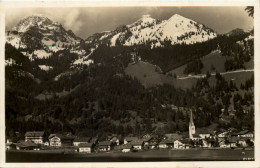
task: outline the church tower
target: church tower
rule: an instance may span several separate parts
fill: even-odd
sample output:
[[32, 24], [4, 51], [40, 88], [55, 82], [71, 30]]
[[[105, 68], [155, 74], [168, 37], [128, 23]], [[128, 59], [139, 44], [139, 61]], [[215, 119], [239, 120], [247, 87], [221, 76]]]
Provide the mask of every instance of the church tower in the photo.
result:
[[192, 111], [191, 112], [190, 118], [189, 129], [189, 138], [192, 139], [193, 139], [193, 134], [195, 134], [195, 126], [193, 122]]

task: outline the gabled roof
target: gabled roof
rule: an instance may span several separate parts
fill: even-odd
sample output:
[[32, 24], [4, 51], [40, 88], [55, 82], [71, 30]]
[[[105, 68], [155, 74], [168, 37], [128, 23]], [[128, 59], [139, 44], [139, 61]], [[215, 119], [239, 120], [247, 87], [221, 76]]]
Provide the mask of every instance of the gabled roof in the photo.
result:
[[92, 137], [76, 137], [74, 140], [74, 142], [89, 142], [91, 138]]
[[93, 145], [93, 143], [81, 143], [80, 142], [79, 147], [92, 147]]
[[169, 140], [163, 140], [158, 144], [173, 144], [173, 142]]
[[154, 137], [149, 137], [141, 139], [145, 142], [151, 141], [150, 140]]
[[34, 143], [30, 141], [28, 141], [24, 142], [16, 143], [15, 145], [19, 147], [37, 147], [37, 144]]
[[182, 139], [182, 136], [181, 135], [176, 133], [171, 133], [173, 134], [165, 134], [165, 138], [166, 136], [168, 140], [175, 140]]
[[193, 136], [192, 134], [193, 138], [202, 138], [197, 134], [193, 134]]
[[192, 142], [192, 140], [188, 139], [184, 139], [180, 140], [181, 143], [186, 144], [191, 144]]
[[134, 146], [131, 144], [125, 144], [127, 145], [122, 145], [122, 149], [130, 149]]
[[99, 141], [99, 146], [111, 146], [112, 144], [112, 142], [110, 141], [101, 141], [100, 143]]
[[25, 137], [42, 137], [44, 135], [44, 131], [28, 131], [25, 133]]
[[138, 140], [134, 141], [131, 141], [131, 144], [134, 145], [132, 146], [143, 145], [144, 141], [142, 140]]
[[243, 135], [249, 133], [249, 131], [248, 130], [244, 130], [239, 132], [238, 131], [237, 135]]
[[228, 142], [233, 143], [237, 142], [239, 139], [240, 138], [235, 137], [231, 137], [233, 138], [228, 139]]
[[97, 137], [93, 137], [91, 140], [91, 142], [97, 142], [98, 140], [98, 138]]
[[47, 138], [50, 139], [56, 136], [57, 137], [61, 139], [62, 140], [73, 140], [75, 137], [71, 135], [55, 134], [49, 134], [51, 135]]
[[125, 137], [124, 139], [129, 142], [138, 140], [138, 137]]

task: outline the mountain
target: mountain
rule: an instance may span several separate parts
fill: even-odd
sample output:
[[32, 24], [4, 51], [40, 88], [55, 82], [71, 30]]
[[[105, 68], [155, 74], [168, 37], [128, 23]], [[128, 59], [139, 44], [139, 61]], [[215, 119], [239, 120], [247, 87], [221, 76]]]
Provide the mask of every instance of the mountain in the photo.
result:
[[81, 38], [77, 37], [71, 30], [65, 30], [62, 25], [47, 18], [47, 17], [40, 15], [33, 15], [23, 19], [10, 31], [6, 31], [6, 42], [23, 51], [23, 54], [28, 56], [32, 60], [34, 59], [33, 56], [40, 59], [42, 58], [46, 58], [52, 55], [52, 53], [62, 50], [66, 48], [72, 48], [76, 46], [81, 43]]
[[200, 24], [192, 20], [177, 14], [175, 14], [167, 20], [160, 20], [152, 18], [150, 15], [143, 15], [140, 19], [135, 22], [131, 24], [118, 27], [117, 29], [109, 32], [104, 32], [97, 35], [99, 36], [93, 37], [93, 36], [87, 39], [87, 43], [91, 43], [99, 41], [99, 43], [106, 43], [110, 46], [122, 45], [126, 46], [130, 46], [142, 44], [148, 44], [152, 47], [161, 47], [165, 46], [165, 43], [169, 43], [172, 45], [185, 43], [186, 44], [195, 44], [195, 43], [207, 41], [216, 37], [217, 35], [212, 29], [208, 28], [202, 24]]
[[157, 20], [146, 14], [132, 24], [118, 26], [115, 30], [96, 33], [83, 41], [70, 30], [66, 30], [59, 24], [43, 16], [33, 15], [22, 20], [10, 31], [6, 32], [5, 58], [6, 62], [5, 74], [6, 90], [6, 133], [11, 137], [16, 130], [22, 134], [29, 129], [42, 130], [50, 133], [70, 131], [78, 135], [98, 136], [113, 133], [124, 135], [132, 134], [139, 135], [149, 132], [155, 132], [159, 134], [188, 130], [189, 114], [192, 110], [196, 127], [207, 127], [213, 122], [220, 128], [234, 127], [238, 129], [246, 127], [253, 131], [254, 123], [254, 98], [254, 80], [253, 76], [254, 38], [253, 32], [243, 34], [237, 33], [218, 35], [212, 30], [194, 21], [179, 15], [174, 15], [167, 20]]
[[243, 29], [237, 28], [232, 30], [229, 32], [225, 34], [228, 36], [233, 36], [246, 34], [246, 33]]

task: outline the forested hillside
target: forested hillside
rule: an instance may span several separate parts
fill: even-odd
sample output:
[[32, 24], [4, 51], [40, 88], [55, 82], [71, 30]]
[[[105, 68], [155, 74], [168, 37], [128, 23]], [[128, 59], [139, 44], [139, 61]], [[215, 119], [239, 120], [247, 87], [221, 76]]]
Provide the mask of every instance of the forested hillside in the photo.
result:
[[[134, 33], [141, 33], [143, 29], [163, 24], [176, 23], [176, 15], [173, 20], [159, 21], [146, 17], [131, 25], [122, 26], [111, 32], [105, 32], [93, 35], [83, 42], [72, 33], [45, 18], [47, 23], [59, 28], [47, 31], [55, 32], [60, 29], [57, 39], [62, 39], [65, 35], [64, 46], [59, 46], [58, 50], [52, 51], [46, 47], [45, 43], [39, 43], [40, 48], [35, 46], [25, 47], [30, 43], [21, 39], [19, 46], [12, 40], [30, 36], [21, 31], [7, 41], [5, 46], [6, 74], [6, 134], [12, 138], [17, 131], [23, 133], [29, 130], [43, 130], [48, 133], [61, 132], [71, 132], [77, 135], [99, 136], [104, 137], [111, 132], [124, 135], [132, 134], [139, 135], [143, 133], [155, 132], [161, 134], [179, 131], [183, 132], [188, 131], [189, 113], [193, 111], [196, 128], [207, 127], [214, 124], [221, 128], [234, 127], [240, 130], [244, 128], [254, 131], [254, 75], [253, 68], [247, 65], [253, 61], [254, 55], [253, 31], [249, 32], [234, 31], [234, 32], [190, 43], [181, 42], [172, 44], [175, 36], [171, 35], [171, 40], [160, 40], [160, 46], [152, 47], [150, 42], [130, 45], [124, 45], [131, 37], [128, 33], [119, 36], [125, 43], [118, 41], [112, 46], [108, 44], [112, 37], [129, 29]], [[213, 37], [214, 32], [204, 26], [188, 21], [187, 25], [197, 27], [198, 33], [188, 35], [180, 40], [198, 39], [203, 31], [208, 31], [208, 36]], [[33, 25], [29, 30], [23, 30], [31, 36], [36, 35], [31, 33], [31, 29], [41, 32], [41, 38], [46, 35], [43, 26], [36, 29]], [[220, 67], [206, 65], [209, 56], [222, 63]], [[180, 24], [186, 25], [186, 19], [181, 19]], [[48, 55], [40, 57], [43, 52]], [[57, 44], [61, 41], [53, 39]], [[224, 71], [219, 72], [219, 67]], [[133, 68], [138, 68], [138, 73]], [[176, 28], [175, 24], [169, 24]], [[39, 49], [45, 50], [39, 53]], [[245, 71], [249, 67], [250, 72]]]

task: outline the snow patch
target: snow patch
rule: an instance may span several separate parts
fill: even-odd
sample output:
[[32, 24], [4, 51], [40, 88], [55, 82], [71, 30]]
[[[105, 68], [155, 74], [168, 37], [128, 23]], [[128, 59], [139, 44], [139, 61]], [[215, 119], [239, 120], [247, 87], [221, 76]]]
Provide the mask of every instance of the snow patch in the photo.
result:
[[52, 53], [48, 53], [44, 50], [35, 50], [34, 53], [36, 56], [36, 57], [40, 59], [47, 58], [52, 55], [50, 54]]
[[5, 61], [5, 66], [7, 66], [18, 65], [15, 61], [14, 59], [10, 58], [6, 60]]
[[110, 43], [111, 41], [111, 45], [109, 46], [115, 46], [116, 45], [116, 41], [120, 35], [122, 33], [119, 33], [117, 34], [112, 37]]
[[48, 71], [53, 69], [53, 67], [52, 66], [44, 65], [38, 65], [38, 66], [41, 70]]

